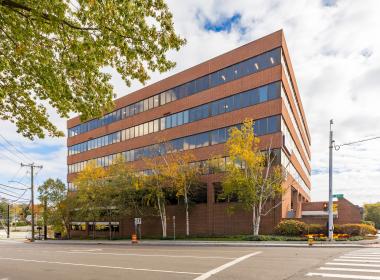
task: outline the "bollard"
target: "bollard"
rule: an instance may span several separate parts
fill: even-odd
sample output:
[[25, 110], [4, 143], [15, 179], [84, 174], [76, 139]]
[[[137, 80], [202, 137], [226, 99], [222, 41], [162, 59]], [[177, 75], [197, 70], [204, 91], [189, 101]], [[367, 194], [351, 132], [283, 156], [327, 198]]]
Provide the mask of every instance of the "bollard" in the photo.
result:
[[138, 243], [137, 236], [136, 234], [132, 234], [132, 236], [131, 240], [132, 244], [137, 244]]
[[308, 245], [311, 246], [314, 244], [314, 240], [313, 235], [308, 235]]

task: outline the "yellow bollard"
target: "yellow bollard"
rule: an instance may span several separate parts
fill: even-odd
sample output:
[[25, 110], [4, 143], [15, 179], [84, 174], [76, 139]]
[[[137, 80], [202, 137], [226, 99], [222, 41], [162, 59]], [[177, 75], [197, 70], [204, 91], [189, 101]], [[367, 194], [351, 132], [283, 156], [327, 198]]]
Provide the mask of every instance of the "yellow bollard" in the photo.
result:
[[314, 240], [313, 235], [308, 235], [308, 245], [311, 246], [314, 244]]

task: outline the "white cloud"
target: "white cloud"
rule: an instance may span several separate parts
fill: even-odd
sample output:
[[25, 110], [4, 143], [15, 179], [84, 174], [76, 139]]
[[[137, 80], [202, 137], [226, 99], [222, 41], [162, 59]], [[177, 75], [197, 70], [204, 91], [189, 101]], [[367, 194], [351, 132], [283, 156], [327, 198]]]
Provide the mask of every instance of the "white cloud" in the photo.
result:
[[[315, 171], [312, 177], [313, 188], [312, 195], [313, 200], [327, 199], [328, 129], [329, 118], [335, 118], [336, 143], [343, 143], [371, 136], [380, 135], [380, 127], [378, 123], [380, 119], [380, 92], [380, 38], [377, 34], [380, 23], [378, 12], [379, 5], [377, 0], [360, 1], [350, 0], [327, 1], [293, 0], [282, 1], [266, 0], [203, 1], [205, 0], [183, 1], [169, 0], [168, 4], [174, 16], [176, 30], [187, 39], [187, 45], [178, 52], [171, 52], [169, 57], [177, 62], [177, 67], [170, 72], [162, 74], [154, 73], [148, 84], [152, 83], [279, 29], [284, 30], [312, 137], [312, 166]], [[380, 200], [380, 167], [377, 158], [380, 153], [380, 139], [355, 146], [345, 146], [335, 153], [334, 164], [337, 172], [334, 176], [335, 193], [341, 192], [356, 203], [371, 202]], [[52, 152], [46, 153], [31, 154], [40, 163], [44, 165], [44, 176], [58, 176], [65, 180], [66, 172], [66, 162], [65, 139], [48, 139], [31, 143], [23, 139], [15, 133], [12, 126], [3, 124], [0, 133], [19, 144], [34, 147], [41, 145], [51, 148], [58, 145]], [[212, 22], [216, 22], [222, 18], [230, 17], [236, 14], [241, 14], [240, 24], [228, 32], [211, 32], [204, 29], [201, 20], [206, 18]], [[114, 74], [112, 81], [119, 97], [142, 87], [138, 82], [134, 82], [131, 88], [127, 88], [119, 76]], [[8, 161], [0, 159], [0, 173], [2, 181], [6, 180], [17, 168]], [[65, 130], [66, 121], [60, 120], [59, 127]], [[242, 27], [246, 29], [244, 34], [239, 33]], [[54, 115], [54, 121], [59, 119]]]

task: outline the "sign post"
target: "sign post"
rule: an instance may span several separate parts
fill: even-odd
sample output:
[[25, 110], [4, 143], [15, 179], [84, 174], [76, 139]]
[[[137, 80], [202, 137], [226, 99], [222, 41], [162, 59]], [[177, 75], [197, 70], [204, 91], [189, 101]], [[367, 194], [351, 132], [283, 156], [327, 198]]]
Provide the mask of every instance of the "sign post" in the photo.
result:
[[142, 219], [140, 218], [136, 218], [134, 219], [135, 225], [135, 232], [136, 236], [138, 234], [140, 241], [141, 239], [141, 229]]
[[173, 240], [177, 239], [176, 238], [176, 231], [175, 233], [176, 227], [175, 220], [175, 216], [173, 216]]

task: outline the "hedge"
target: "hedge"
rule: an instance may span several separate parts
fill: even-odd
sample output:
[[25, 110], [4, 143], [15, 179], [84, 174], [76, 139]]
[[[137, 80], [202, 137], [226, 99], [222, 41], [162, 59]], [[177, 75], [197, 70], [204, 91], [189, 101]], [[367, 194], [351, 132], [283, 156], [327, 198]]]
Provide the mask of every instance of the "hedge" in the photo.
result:
[[334, 232], [342, 234], [348, 234], [351, 236], [364, 236], [370, 234], [374, 235], [378, 234], [376, 228], [371, 225], [363, 224], [345, 224], [343, 225], [335, 225], [334, 230]]
[[295, 220], [282, 220], [275, 228], [275, 234], [279, 235], [290, 236], [299, 236], [303, 235], [306, 231], [306, 223]]
[[[325, 225], [315, 224], [311, 224], [309, 225], [303, 222], [295, 220], [283, 220], [276, 226], [274, 231], [276, 235], [289, 236], [301, 236], [307, 234], [326, 234], [327, 230]], [[378, 234], [376, 228], [371, 225], [367, 224], [345, 224], [341, 225], [334, 225], [334, 233], [339, 234], [347, 234], [350, 236], [365, 236], [370, 234], [374, 235]]]

